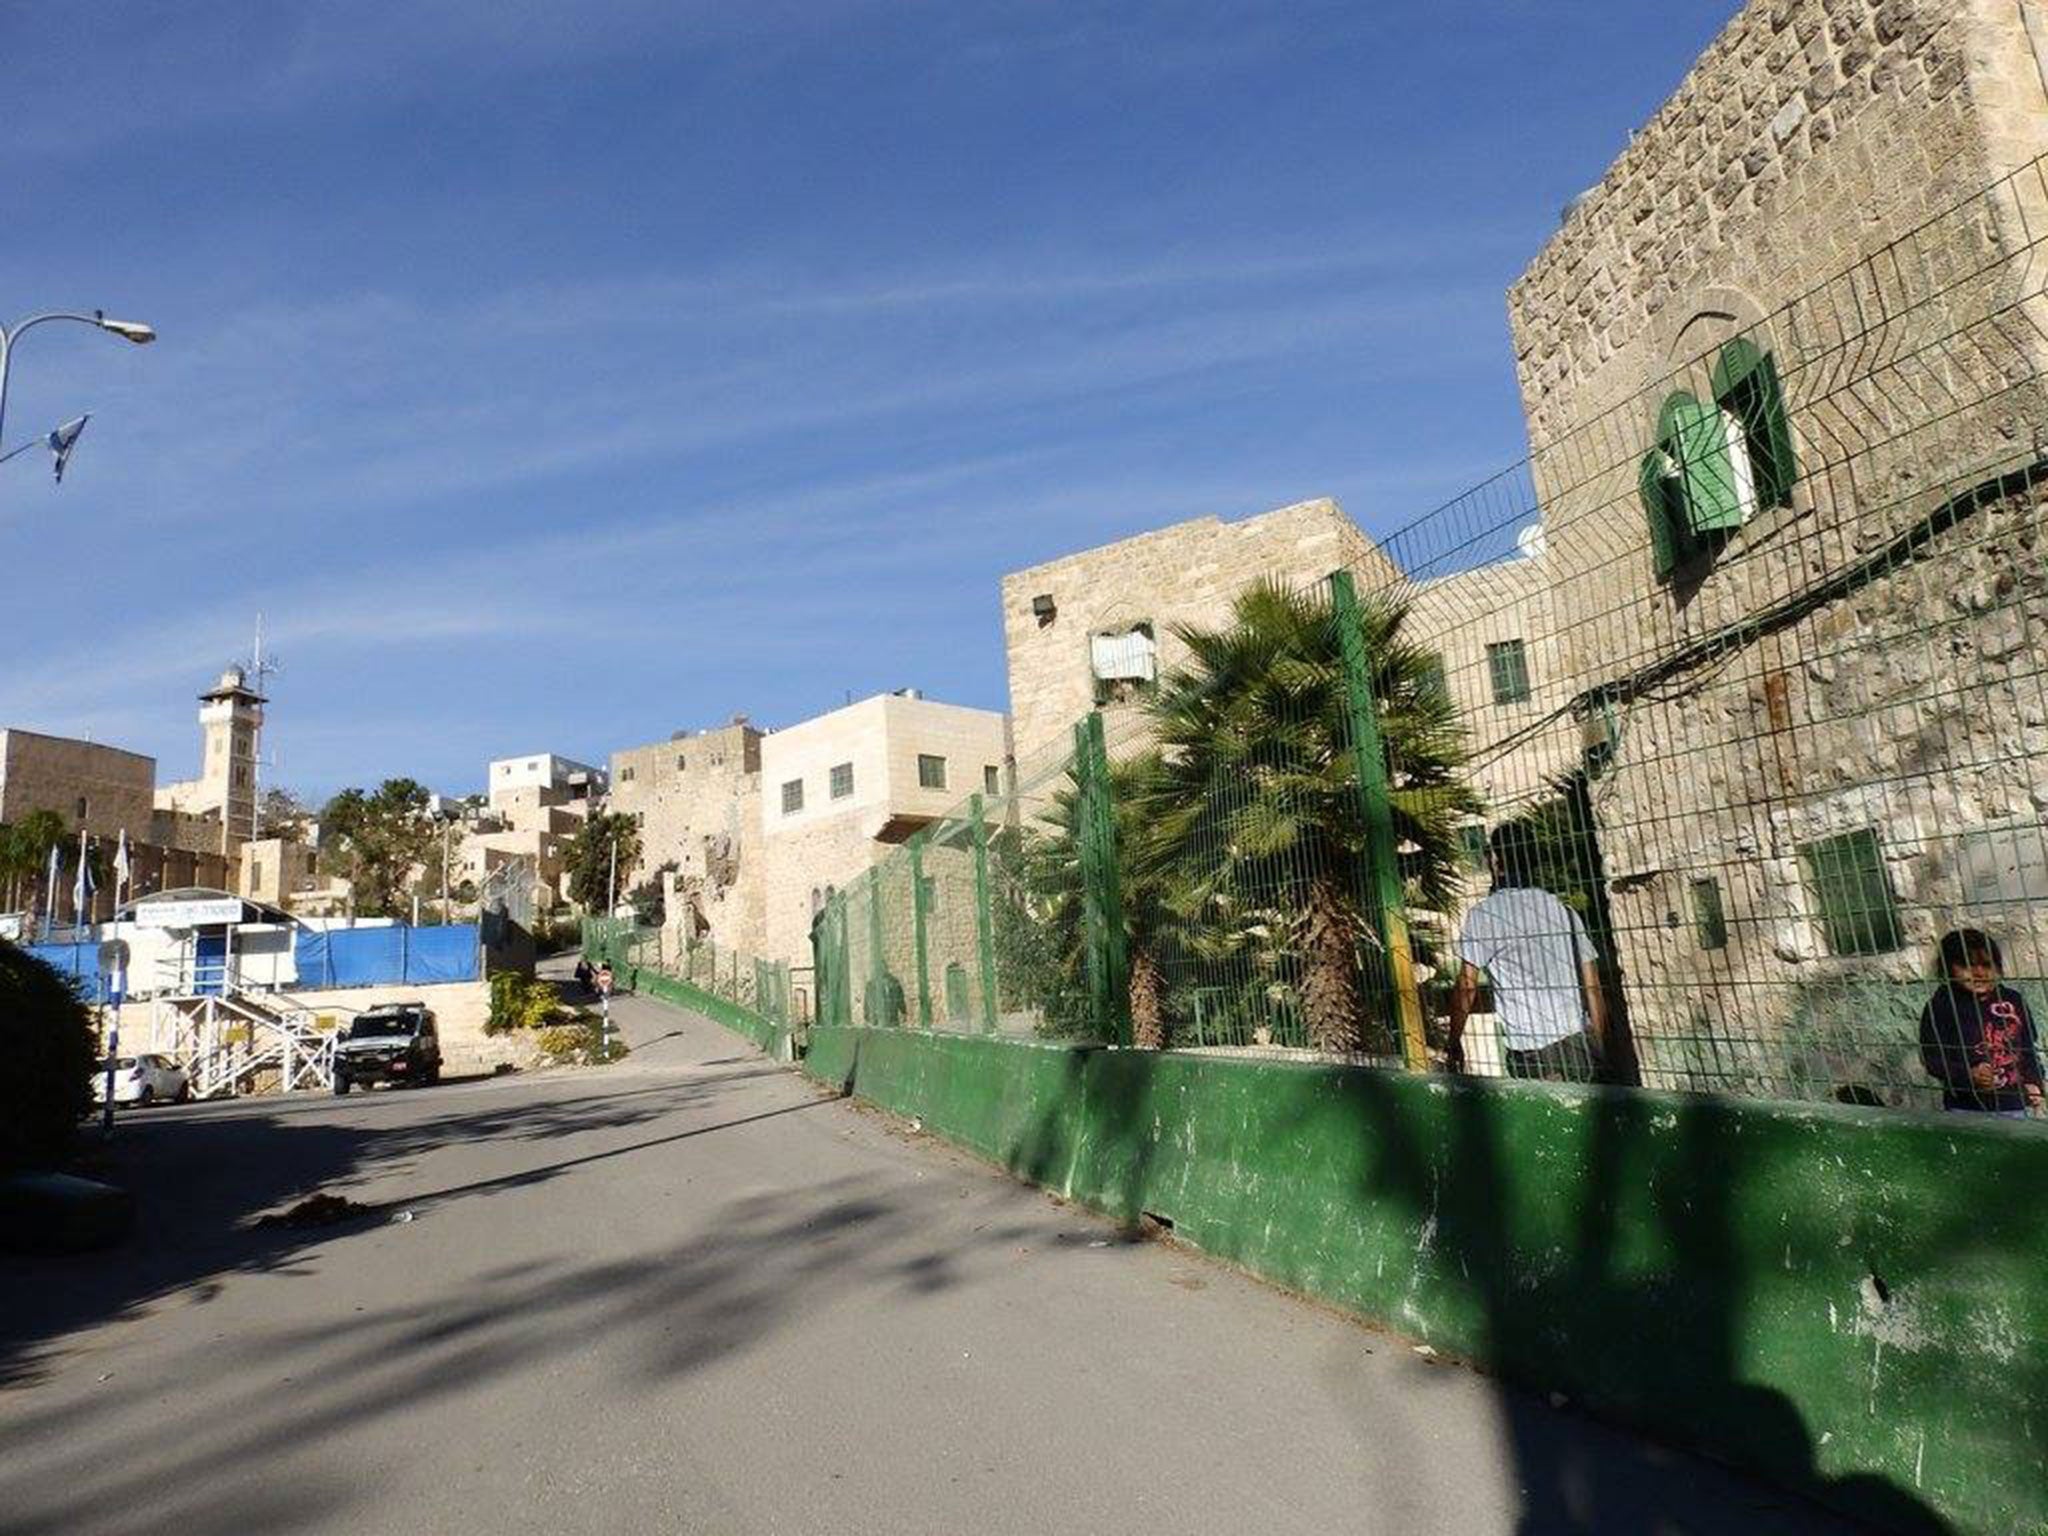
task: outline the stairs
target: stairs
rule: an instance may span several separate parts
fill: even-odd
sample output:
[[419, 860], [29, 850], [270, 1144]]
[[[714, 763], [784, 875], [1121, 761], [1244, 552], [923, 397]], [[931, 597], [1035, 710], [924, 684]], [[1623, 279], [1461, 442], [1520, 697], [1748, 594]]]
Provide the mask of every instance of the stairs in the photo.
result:
[[185, 1064], [194, 1097], [206, 1099], [257, 1091], [324, 1090], [331, 1085], [334, 1035], [321, 1031], [313, 1012], [280, 995], [241, 990], [230, 978], [217, 993], [158, 996], [151, 1003], [152, 1048], [172, 1054]]

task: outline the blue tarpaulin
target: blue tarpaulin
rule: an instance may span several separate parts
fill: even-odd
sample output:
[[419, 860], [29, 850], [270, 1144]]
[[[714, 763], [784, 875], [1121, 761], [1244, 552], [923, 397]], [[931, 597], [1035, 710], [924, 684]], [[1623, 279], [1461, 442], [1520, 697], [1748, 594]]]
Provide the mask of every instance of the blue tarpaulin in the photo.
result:
[[467, 924], [415, 928], [405, 925], [319, 930], [301, 929], [294, 940], [298, 988], [356, 987], [472, 981], [480, 974], [479, 928]]
[[88, 999], [96, 997], [99, 983], [98, 944], [93, 942], [35, 944], [23, 946], [27, 953], [51, 966], [61, 974], [78, 979]]

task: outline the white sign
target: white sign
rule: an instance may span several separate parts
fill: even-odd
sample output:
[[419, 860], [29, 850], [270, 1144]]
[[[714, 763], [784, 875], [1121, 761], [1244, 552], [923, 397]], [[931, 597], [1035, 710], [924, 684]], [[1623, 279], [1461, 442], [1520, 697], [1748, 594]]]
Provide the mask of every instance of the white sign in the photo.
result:
[[132, 910], [132, 920], [138, 927], [187, 929], [199, 926], [240, 923], [243, 913], [243, 903], [235, 897], [137, 903]]

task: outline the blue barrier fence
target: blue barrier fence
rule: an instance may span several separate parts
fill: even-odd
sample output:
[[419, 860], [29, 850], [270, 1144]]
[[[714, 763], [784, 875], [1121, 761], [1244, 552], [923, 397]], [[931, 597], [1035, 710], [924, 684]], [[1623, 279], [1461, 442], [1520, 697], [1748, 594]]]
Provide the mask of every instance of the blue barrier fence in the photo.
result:
[[[407, 984], [418, 985], [472, 981], [482, 976], [480, 932], [476, 924], [417, 927], [392, 925], [319, 931], [300, 929], [294, 938], [295, 988], [366, 987]], [[75, 978], [88, 998], [96, 997], [100, 982], [98, 942], [50, 943], [22, 946], [63, 975]]]
[[23, 946], [25, 952], [49, 965], [61, 975], [73, 978], [79, 982], [87, 998], [96, 997], [99, 981], [97, 942], [34, 944]]
[[402, 925], [317, 931], [301, 930], [295, 939], [296, 986], [303, 988], [428, 984], [473, 981], [481, 975], [480, 935], [476, 924], [417, 927]]

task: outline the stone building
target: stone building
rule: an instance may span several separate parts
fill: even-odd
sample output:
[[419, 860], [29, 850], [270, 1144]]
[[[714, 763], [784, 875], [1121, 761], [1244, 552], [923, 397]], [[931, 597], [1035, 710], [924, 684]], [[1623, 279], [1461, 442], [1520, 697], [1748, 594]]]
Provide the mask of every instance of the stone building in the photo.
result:
[[200, 821], [210, 819], [213, 850], [231, 856], [241, 841], [253, 836], [257, 783], [257, 754], [266, 700], [249, 685], [241, 668], [231, 667], [223, 672], [214, 687], [200, 695], [202, 739], [201, 773], [197, 778], [156, 787], [154, 805], [168, 814], [165, 829], [174, 833], [173, 845], [191, 846], [187, 840], [206, 833]]
[[0, 730], [0, 824], [13, 824], [35, 811], [49, 811], [61, 818], [71, 833], [82, 830], [99, 839], [117, 839], [124, 831], [134, 840], [149, 836], [155, 769], [154, 758], [103, 744], [10, 728]]
[[2028, 29], [2033, 0], [1752, 0], [1565, 222], [1509, 295], [1564, 694], [1581, 737], [1632, 1027], [1648, 1083], [1802, 1094], [1852, 1082], [1897, 1103], [1925, 1099], [1911, 1034], [1939, 933], [1967, 919], [2005, 939], [2009, 969], [2039, 977], [2046, 963], [2048, 704], [2040, 674], [2048, 591], [2039, 556], [2045, 426], [2042, 232], [2048, 229], [2048, 87]]
[[809, 966], [811, 921], [828, 895], [975, 793], [1000, 793], [1009, 764], [1008, 721], [1001, 713], [932, 701], [908, 691], [869, 698], [760, 738], [760, 814], [763, 837], [765, 958]]
[[1353, 568], [1362, 587], [1390, 582], [1394, 570], [1333, 501], [1319, 498], [1228, 523], [1214, 516], [1194, 519], [1004, 576], [1001, 591], [1015, 750], [1021, 769], [1028, 777], [1043, 758], [1065, 752], [1074, 723], [1094, 708], [1103, 708], [1114, 737], [1124, 716], [1161, 673], [1185, 658], [1172, 626], [1223, 624], [1236, 593], [1261, 576], [1308, 586], [1341, 567]]
[[696, 939], [755, 955], [763, 951], [766, 880], [761, 869], [763, 828], [760, 806], [761, 732], [740, 716], [725, 727], [676, 734], [666, 741], [611, 753], [609, 811], [634, 815], [640, 831], [641, 855], [631, 871], [621, 871], [621, 891], [661, 870], [668, 925]]

